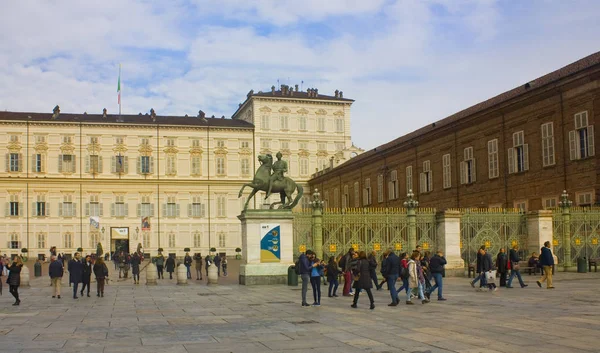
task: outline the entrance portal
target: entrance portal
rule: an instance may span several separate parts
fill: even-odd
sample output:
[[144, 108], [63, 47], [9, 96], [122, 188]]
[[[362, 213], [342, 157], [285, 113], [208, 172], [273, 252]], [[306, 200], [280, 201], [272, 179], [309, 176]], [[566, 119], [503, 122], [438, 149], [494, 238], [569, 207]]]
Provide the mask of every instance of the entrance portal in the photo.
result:
[[129, 240], [125, 239], [113, 239], [111, 243], [111, 250], [120, 253], [122, 250], [125, 254], [129, 252]]

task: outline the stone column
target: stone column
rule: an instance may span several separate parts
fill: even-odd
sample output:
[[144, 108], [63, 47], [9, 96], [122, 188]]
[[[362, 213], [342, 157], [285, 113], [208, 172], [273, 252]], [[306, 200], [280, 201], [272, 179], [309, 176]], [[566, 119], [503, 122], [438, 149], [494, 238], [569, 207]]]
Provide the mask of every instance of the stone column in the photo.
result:
[[527, 253], [530, 254], [533, 252], [539, 253], [545, 242], [549, 241], [552, 247], [553, 234], [552, 211], [548, 210], [539, 210], [537, 211], [532, 211], [528, 212], [527, 217], [528, 242]]
[[312, 230], [314, 251], [318, 259], [323, 259], [323, 203], [320, 199], [320, 194], [316, 188], [313, 194], [313, 199], [311, 203], [312, 210]]
[[[563, 252], [563, 259], [559, 259], [562, 263], [565, 271], [566, 271], [573, 267], [571, 256], [571, 232], [570, 219], [571, 221], [570, 209], [572, 205], [572, 201], [569, 200], [569, 194], [564, 189], [559, 203], [562, 213], [562, 232], [561, 236]], [[550, 241], [552, 245], [552, 237]], [[539, 251], [539, 247], [536, 251]]]
[[157, 285], [157, 277], [158, 277], [156, 265], [150, 260], [150, 262], [146, 267], [146, 285]]
[[437, 221], [437, 228], [438, 248], [432, 251], [442, 250], [447, 261], [445, 268], [446, 276], [465, 276], [465, 263], [461, 256], [460, 241], [460, 221], [461, 215], [459, 211], [449, 211], [439, 212], [436, 217]]
[[20, 287], [30, 287], [30, 272], [27, 266], [25, 265], [23, 265], [20, 274]]
[[177, 285], [186, 285], [188, 284], [187, 279], [187, 268], [184, 264], [180, 264], [177, 268], [176, 276], [177, 280]]
[[418, 201], [414, 199], [414, 195], [411, 188], [407, 195], [407, 201], [404, 202], [404, 206], [405, 206], [407, 210], [408, 226], [408, 249], [405, 251], [410, 252], [415, 249], [417, 244], [416, 235], [416, 209], [419, 205]]

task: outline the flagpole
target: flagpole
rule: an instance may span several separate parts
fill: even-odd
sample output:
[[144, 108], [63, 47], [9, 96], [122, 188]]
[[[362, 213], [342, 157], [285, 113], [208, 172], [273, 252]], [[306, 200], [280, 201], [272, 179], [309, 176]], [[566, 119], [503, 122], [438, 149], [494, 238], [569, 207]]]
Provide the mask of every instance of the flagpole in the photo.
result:
[[119, 118], [121, 115], [121, 105], [122, 107], [121, 100], [121, 88], [120, 84], [121, 68], [121, 64], [119, 64], [119, 74], [118, 83], [119, 105]]

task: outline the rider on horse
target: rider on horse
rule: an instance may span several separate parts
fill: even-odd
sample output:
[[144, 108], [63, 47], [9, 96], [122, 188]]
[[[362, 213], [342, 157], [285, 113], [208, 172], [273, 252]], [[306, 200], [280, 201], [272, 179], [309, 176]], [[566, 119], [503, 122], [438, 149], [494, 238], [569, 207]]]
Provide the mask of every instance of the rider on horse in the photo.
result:
[[277, 152], [276, 156], [278, 160], [272, 165], [273, 172], [269, 179], [267, 191], [265, 198], [266, 199], [271, 195], [272, 185], [273, 181], [279, 181], [283, 180], [285, 174], [288, 170], [288, 166], [286, 161], [282, 160], [282, 156], [281, 152]]

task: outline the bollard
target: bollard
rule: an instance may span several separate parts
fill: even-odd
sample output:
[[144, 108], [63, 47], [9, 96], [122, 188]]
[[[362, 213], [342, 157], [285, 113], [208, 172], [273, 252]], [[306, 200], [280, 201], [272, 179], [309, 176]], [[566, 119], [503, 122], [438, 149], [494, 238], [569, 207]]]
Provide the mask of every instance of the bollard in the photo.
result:
[[207, 279], [208, 277], [208, 283], [206, 284], [218, 284], [218, 274], [216, 266], [213, 264], [211, 264], [208, 269], [208, 274]]
[[25, 265], [23, 265], [23, 266], [20, 273], [20, 287], [29, 287], [30, 285], [30, 272], [27, 266]]
[[42, 266], [40, 262], [38, 260], [34, 265], [34, 275], [35, 277], [39, 277], [42, 276]]
[[177, 274], [176, 272], [177, 278], [177, 285], [186, 285], [188, 284], [187, 279], [187, 269], [185, 265], [181, 264], [177, 267]]
[[158, 277], [156, 265], [153, 263], [149, 263], [147, 267], [146, 268], [146, 285], [157, 285], [157, 277]]

